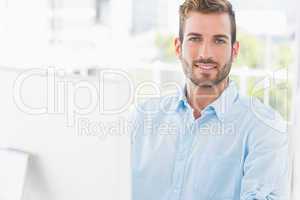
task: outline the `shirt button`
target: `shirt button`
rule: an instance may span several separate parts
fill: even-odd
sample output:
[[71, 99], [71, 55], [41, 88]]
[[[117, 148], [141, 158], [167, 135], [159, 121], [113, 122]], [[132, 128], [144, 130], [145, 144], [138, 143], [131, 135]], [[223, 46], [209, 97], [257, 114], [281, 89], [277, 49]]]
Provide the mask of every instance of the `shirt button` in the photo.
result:
[[172, 191], [176, 194], [178, 194], [179, 193], [179, 189], [176, 188]]

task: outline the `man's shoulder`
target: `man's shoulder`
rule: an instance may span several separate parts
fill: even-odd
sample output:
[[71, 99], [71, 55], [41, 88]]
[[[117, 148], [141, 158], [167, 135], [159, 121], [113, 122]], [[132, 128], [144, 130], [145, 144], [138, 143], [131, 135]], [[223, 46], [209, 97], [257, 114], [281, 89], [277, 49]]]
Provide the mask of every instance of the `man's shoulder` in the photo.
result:
[[176, 107], [176, 102], [178, 98], [175, 96], [162, 96], [164, 97], [154, 98], [150, 98], [146, 100], [143, 102], [137, 102], [133, 104], [130, 112], [130, 121], [133, 125], [133, 126], [130, 130], [131, 134], [132, 132], [135, 139], [137, 135], [138, 135], [145, 131], [150, 131], [153, 129], [146, 129], [154, 125], [159, 125], [159, 121], [168, 116], [173, 112], [172, 109]]
[[279, 112], [270, 106], [267, 105], [261, 102], [258, 98], [254, 97], [250, 97], [248, 96], [246, 97], [241, 97], [239, 101], [239, 106], [244, 109], [242, 109], [244, 113], [245, 117], [253, 122], [251, 128], [254, 130], [259, 130], [257, 129], [264, 130], [269, 132], [286, 133], [287, 131], [287, 123], [279, 113]]

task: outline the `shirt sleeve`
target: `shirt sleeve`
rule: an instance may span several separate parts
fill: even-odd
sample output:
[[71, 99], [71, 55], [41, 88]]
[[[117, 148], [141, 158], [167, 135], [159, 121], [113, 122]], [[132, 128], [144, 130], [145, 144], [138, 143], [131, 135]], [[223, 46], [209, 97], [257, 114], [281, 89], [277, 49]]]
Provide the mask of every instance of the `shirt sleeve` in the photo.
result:
[[277, 131], [270, 127], [260, 129], [256, 128], [249, 134], [247, 143], [248, 145], [248, 152], [244, 164], [244, 173], [242, 178], [241, 193], [241, 200], [289, 200], [289, 165], [288, 142], [288, 134]]

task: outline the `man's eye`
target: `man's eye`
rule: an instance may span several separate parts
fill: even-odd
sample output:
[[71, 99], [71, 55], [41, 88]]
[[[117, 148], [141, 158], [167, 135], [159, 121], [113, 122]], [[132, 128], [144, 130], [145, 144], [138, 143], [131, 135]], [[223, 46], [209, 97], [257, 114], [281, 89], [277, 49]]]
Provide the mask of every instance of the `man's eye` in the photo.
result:
[[227, 42], [223, 39], [216, 39], [215, 42], [217, 44], [225, 44]]
[[189, 41], [195, 42], [199, 42], [200, 40], [201, 39], [196, 37], [193, 37], [189, 38]]

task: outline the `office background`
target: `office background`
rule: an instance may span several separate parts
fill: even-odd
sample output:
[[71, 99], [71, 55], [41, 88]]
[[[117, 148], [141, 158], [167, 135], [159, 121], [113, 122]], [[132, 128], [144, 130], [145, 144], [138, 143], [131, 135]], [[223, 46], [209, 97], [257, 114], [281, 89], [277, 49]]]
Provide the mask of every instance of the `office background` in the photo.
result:
[[[23, 199], [97, 199], [105, 197], [109, 199], [118, 199], [128, 195], [129, 186], [124, 187], [128, 181], [129, 164], [127, 158], [129, 154], [129, 146], [128, 134], [110, 136], [107, 129], [102, 131], [100, 123], [110, 124], [119, 123], [127, 116], [129, 109], [125, 109], [118, 113], [107, 115], [99, 112], [99, 108], [90, 112], [86, 109], [84, 113], [78, 115], [66, 112], [65, 99], [73, 99], [78, 108], [88, 108], [92, 100], [92, 93], [86, 89], [93, 84], [99, 96], [105, 97], [103, 101], [111, 111], [124, 104], [128, 108], [135, 102], [128, 95], [131, 82], [135, 89], [145, 82], [153, 83], [160, 88], [171, 82], [182, 84], [184, 80], [179, 63], [175, 58], [172, 40], [178, 33], [178, 6], [183, 1], [175, 0], [25, 0], [0, 0], [0, 41], [1, 113], [2, 130], [0, 134], [0, 147], [18, 149], [28, 152], [30, 156], [23, 192]], [[278, 111], [285, 119], [289, 128], [292, 143], [291, 156], [295, 158], [292, 162], [295, 167], [291, 174], [294, 188], [299, 187], [300, 176], [297, 170], [299, 149], [297, 132], [299, 128], [300, 72], [300, 17], [297, 9], [300, 5], [297, 1], [270, 0], [260, 1], [232, 0], [237, 15], [238, 39], [241, 43], [241, 50], [239, 58], [232, 68], [231, 78], [238, 83], [241, 94], [255, 96]], [[49, 89], [49, 75], [58, 74], [53, 82], [54, 87], [68, 87], [63, 84], [89, 82], [91, 85], [73, 85], [77, 95], [61, 90], [62, 94], [56, 92], [55, 106], [52, 110]], [[16, 94], [14, 88], [25, 74], [33, 69], [38, 70], [39, 75], [26, 80], [22, 86], [22, 105], [32, 110], [22, 109], [16, 100]], [[108, 78], [105, 93], [99, 88], [98, 75], [102, 70], [112, 74]], [[79, 123], [96, 124], [96, 130], [88, 131], [82, 135]], [[143, 86], [140, 91], [145, 94], [152, 90]], [[35, 113], [42, 107], [47, 107], [46, 112]], [[294, 189], [293, 195], [297, 198], [300, 194]]]

